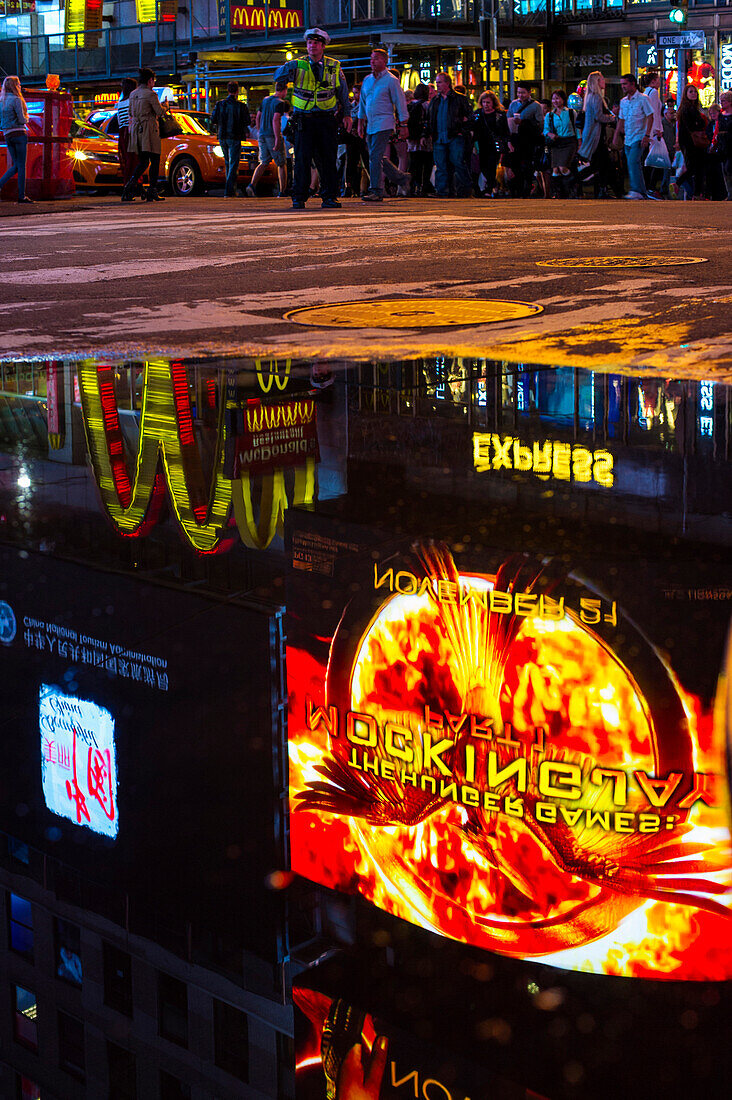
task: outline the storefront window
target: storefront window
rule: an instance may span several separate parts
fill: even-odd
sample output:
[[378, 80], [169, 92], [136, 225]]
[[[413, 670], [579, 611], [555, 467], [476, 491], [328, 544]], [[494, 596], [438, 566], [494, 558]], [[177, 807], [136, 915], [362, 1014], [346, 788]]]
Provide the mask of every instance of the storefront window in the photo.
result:
[[[713, 40], [709, 39], [704, 50], [685, 51], [686, 75], [687, 83], [692, 84], [698, 89], [701, 108], [707, 108], [718, 99], [718, 91]], [[663, 88], [666, 95], [679, 100], [678, 83], [678, 60], [677, 51], [666, 49], [663, 53]], [[728, 66], [732, 67], [732, 55]]]

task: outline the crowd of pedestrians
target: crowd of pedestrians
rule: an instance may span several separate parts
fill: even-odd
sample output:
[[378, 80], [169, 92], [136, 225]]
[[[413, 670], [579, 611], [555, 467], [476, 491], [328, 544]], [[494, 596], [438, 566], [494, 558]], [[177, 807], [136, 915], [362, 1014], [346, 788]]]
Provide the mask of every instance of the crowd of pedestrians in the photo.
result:
[[[548, 100], [534, 100], [530, 86], [517, 83], [515, 99], [502, 102], [494, 90], [484, 90], [475, 102], [443, 72], [430, 84], [420, 84], [411, 92], [403, 92], [396, 77], [386, 71], [374, 90], [374, 76], [386, 68], [386, 52], [376, 51], [375, 71], [352, 91], [353, 113], [359, 120], [358, 130], [340, 134], [341, 196], [361, 195], [365, 201], [381, 201], [385, 195], [572, 198], [681, 199], [723, 199], [732, 197], [732, 92], [723, 92], [717, 105], [701, 111], [697, 88], [687, 84], [677, 113], [674, 99], [660, 100], [658, 73], [645, 73], [641, 88], [631, 73], [621, 77], [622, 98], [611, 103], [603, 74], [593, 71], [579, 93], [554, 88]], [[374, 165], [373, 183], [368, 171]]]
[[[274, 91], [263, 100], [255, 119], [260, 159], [245, 194], [253, 198], [267, 166], [274, 161], [281, 196], [289, 195], [297, 211], [315, 194], [325, 208], [339, 208], [341, 197], [359, 197], [368, 204], [382, 202], [385, 197], [499, 197], [668, 199], [677, 197], [687, 200], [732, 198], [732, 91], [723, 91], [718, 102], [702, 110], [697, 87], [686, 84], [678, 106], [672, 97], [661, 101], [659, 73], [645, 72], [640, 88], [634, 74], [622, 75], [620, 101], [611, 101], [603, 73], [594, 71], [575, 93], [554, 87], [549, 99], [535, 100], [530, 84], [517, 82], [513, 101], [486, 88], [476, 100], [446, 72], [406, 93], [388, 66], [388, 51], [376, 46], [371, 53], [371, 74], [350, 89], [339, 61], [324, 54], [329, 35], [315, 27], [305, 33], [307, 55], [287, 62], [276, 71]], [[143, 68], [137, 81], [123, 80], [117, 111], [119, 127], [118, 153], [124, 182], [122, 202], [142, 194], [150, 202], [164, 199], [159, 183], [161, 140], [169, 119], [154, 90], [154, 73]], [[253, 121], [234, 81], [211, 113], [226, 164], [225, 196], [235, 197], [243, 141], [251, 135]], [[28, 116], [18, 77], [7, 76], [0, 92], [0, 123], [5, 135], [9, 164], [0, 186], [17, 175], [19, 202], [25, 202], [25, 169]], [[146, 192], [141, 183], [146, 173], [149, 181]]]

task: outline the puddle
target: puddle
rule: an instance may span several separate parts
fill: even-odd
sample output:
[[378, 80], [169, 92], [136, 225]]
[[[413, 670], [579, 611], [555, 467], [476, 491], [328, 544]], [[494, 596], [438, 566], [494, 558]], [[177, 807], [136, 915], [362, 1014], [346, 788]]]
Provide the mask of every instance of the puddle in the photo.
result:
[[[7, 781], [0, 802], [0, 877], [7, 893], [14, 1021], [6, 1070], [46, 1094], [68, 1070], [96, 1096], [107, 1094], [110, 1073], [138, 1082], [139, 1096], [194, 1083], [200, 1097], [242, 1095], [242, 1081], [271, 1097], [642, 1097], [679, 1088], [718, 1097], [731, 976], [729, 825], [723, 674], [732, 589], [731, 389], [721, 382], [433, 356], [399, 362], [268, 359], [0, 363], [0, 661]], [[157, 1034], [142, 1046], [113, 1020], [157, 1011]], [[43, 1046], [52, 1016], [72, 1068], [60, 1071]]]

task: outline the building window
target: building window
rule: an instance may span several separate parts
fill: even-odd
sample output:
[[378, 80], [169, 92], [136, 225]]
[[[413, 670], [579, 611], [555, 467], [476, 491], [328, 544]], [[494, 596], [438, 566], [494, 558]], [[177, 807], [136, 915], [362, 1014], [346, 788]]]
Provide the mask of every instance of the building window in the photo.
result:
[[158, 977], [158, 1020], [160, 1036], [185, 1048], [188, 1044], [188, 997], [186, 984], [166, 974], [159, 972]]
[[60, 919], [55, 920], [55, 930], [56, 976], [61, 979], [79, 987], [82, 985], [82, 971], [80, 941], [80, 930], [78, 926]]
[[104, 1003], [125, 1015], [132, 1017], [133, 1013], [131, 957], [125, 952], [104, 942], [103, 944]]
[[24, 957], [29, 961], [33, 961], [33, 923], [31, 902], [11, 892], [9, 903], [10, 946], [12, 950]]
[[28, 845], [9, 835], [7, 841], [9, 856], [13, 859], [26, 865], [30, 863], [29, 849]]
[[107, 1045], [109, 1084], [109, 1100], [137, 1100], [135, 1057], [133, 1053], [109, 1041]]
[[295, 1093], [295, 1056], [294, 1041], [292, 1037], [276, 1031], [276, 1044], [278, 1075], [278, 1100], [287, 1100]]
[[170, 1074], [161, 1070], [160, 1075], [160, 1100], [190, 1100], [191, 1093], [189, 1085], [185, 1084], [177, 1078]]
[[248, 1018], [243, 1012], [224, 1002], [214, 999], [214, 1034], [215, 1062], [217, 1066], [244, 1082], [248, 1082]]
[[41, 1096], [40, 1087], [30, 1079], [17, 1073], [16, 1076], [16, 1100], [40, 1100]]
[[37, 1035], [37, 1008], [36, 997], [34, 993], [20, 986], [13, 985], [14, 1036], [15, 1041], [37, 1053], [38, 1048]]
[[84, 1027], [81, 1021], [59, 1010], [58, 1015], [59, 1061], [60, 1066], [68, 1072], [77, 1077], [83, 1079], [85, 1072]]

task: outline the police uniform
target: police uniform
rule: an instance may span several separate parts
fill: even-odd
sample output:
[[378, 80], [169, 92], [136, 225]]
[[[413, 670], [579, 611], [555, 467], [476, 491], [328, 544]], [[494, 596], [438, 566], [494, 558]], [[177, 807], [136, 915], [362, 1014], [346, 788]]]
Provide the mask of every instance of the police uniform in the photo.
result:
[[[293, 113], [288, 129], [292, 128], [295, 157], [292, 197], [296, 209], [307, 201], [310, 189], [311, 165], [313, 161], [319, 173], [322, 204], [327, 207], [335, 204], [338, 186], [336, 163], [337, 157], [337, 132], [336, 109], [341, 105], [344, 117], [351, 117], [347, 83], [338, 60], [325, 56], [316, 63], [306, 56], [288, 62], [275, 71], [275, 81], [293, 82], [291, 97]], [[317, 28], [306, 33], [304, 38], [317, 37], [327, 43], [329, 36]]]

